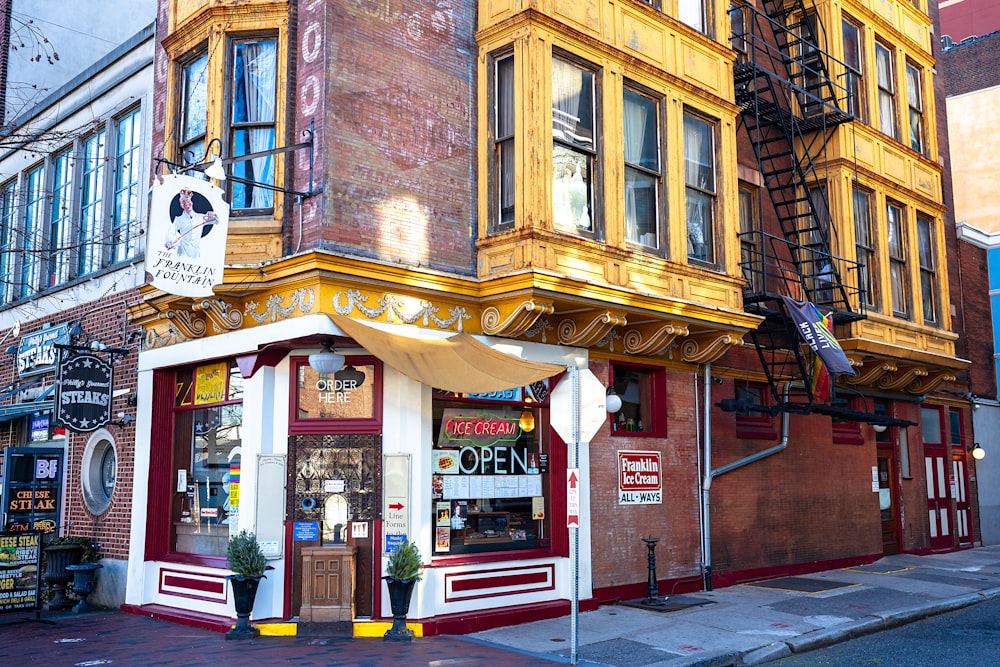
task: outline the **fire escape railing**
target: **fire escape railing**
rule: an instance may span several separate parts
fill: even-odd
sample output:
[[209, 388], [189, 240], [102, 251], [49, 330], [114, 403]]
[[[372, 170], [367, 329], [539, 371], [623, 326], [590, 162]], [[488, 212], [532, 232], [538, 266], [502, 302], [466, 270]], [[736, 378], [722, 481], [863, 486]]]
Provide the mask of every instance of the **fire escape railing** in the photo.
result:
[[[831, 216], [824, 165], [827, 144], [837, 126], [854, 121], [848, 109], [848, 88], [830, 77], [830, 69], [847, 73], [847, 67], [819, 48], [818, 34], [821, 30], [812, 0], [763, 0], [764, 14], [745, 4], [732, 7], [733, 47], [739, 55], [734, 67], [735, 99], [741, 110], [739, 126], [747, 132], [782, 236], [754, 232], [740, 235], [743, 252], [741, 266], [748, 283], [744, 293], [745, 309], [765, 316], [765, 321], [751, 335], [776, 402], [795, 412], [808, 412], [814, 400], [811, 385], [813, 370], [812, 355], [804, 349], [782, 297], [811, 301], [822, 311], [832, 313], [836, 323], [865, 318], [865, 300], [860, 289], [861, 266], [858, 262], [831, 254], [839, 224]], [[779, 390], [779, 384], [798, 380], [792, 392]]]

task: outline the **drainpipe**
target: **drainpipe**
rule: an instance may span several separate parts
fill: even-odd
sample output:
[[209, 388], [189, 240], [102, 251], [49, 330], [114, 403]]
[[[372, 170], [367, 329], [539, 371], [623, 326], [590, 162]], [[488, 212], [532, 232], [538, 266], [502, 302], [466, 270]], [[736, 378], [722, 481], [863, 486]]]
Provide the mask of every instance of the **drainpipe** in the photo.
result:
[[[705, 433], [704, 466], [705, 474], [702, 486], [702, 566], [706, 591], [712, 591], [711, 574], [710, 517], [709, 513], [710, 501], [710, 489], [713, 478], [779, 453], [787, 448], [789, 436], [789, 413], [783, 411], [782, 418], [781, 439], [777, 445], [758, 452], [715, 469], [711, 468], [710, 392], [711, 386], [710, 365], [706, 365], [705, 378]], [[784, 390], [786, 403], [792, 383], [786, 383]]]
[[711, 466], [711, 446], [712, 442], [711, 433], [711, 363], [704, 365], [704, 380], [703, 384], [704, 398], [704, 432], [703, 463], [702, 468], [704, 475], [701, 491], [701, 534], [702, 568], [704, 587], [707, 592], [712, 590], [710, 532], [710, 519], [709, 510], [710, 506]]

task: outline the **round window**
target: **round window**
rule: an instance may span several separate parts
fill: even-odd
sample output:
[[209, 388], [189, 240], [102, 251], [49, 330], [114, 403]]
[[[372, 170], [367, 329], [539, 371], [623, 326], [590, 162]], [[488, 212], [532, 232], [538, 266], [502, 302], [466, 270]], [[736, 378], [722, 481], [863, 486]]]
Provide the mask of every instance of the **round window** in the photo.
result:
[[92, 435], [85, 449], [82, 462], [82, 474], [81, 479], [85, 504], [92, 514], [103, 514], [108, 508], [114, 493], [117, 474], [117, 453], [111, 434], [103, 428]]

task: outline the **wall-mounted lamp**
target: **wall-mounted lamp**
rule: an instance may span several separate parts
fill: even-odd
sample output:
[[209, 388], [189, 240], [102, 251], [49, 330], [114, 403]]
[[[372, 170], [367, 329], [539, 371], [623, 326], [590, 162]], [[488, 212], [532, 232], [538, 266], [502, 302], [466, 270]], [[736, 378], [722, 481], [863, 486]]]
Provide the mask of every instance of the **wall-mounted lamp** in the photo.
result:
[[308, 362], [311, 368], [322, 375], [329, 375], [338, 371], [344, 367], [345, 361], [344, 356], [334, 352], [329, 341], [322, 342], [323, 351], [309, 355]]
[[985, 458], [986, 454], [986, 450], [976, 441], [973, 446], [969, 448], [969, 452], [970, 451], [974, 459], [981, 460]]
[[606, 400], [606, 410], [610, 413], [617, 413], [622, 407], [622, 398], [616, 394], [613, 384], [612, 386], [608, 386]]
[[886, 431], [888, 427], [886, 425], [882, 424], [872, 424], [872, 426], [873, 430], [877, 433], [882, 433]]

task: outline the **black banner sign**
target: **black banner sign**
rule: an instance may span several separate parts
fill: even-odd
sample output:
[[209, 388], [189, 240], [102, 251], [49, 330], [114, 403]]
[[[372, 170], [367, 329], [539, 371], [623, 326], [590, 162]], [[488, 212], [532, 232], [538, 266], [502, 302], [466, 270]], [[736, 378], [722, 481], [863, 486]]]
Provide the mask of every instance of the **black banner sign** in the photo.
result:
[[113, 386], [113, 370], [110, 364], [97, 356], [89, 354], [71, 353], [59, 361], [55, 407], [57, 422], [75, 432], [93, 432], [111, 421], [111, 402]]
[[40, 589], [41, 575], [42, 534], [37, 532], [10, 533], [0, 532], [0, 613], [22, 610], [40, 610], [41, 602]]

